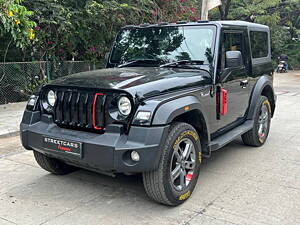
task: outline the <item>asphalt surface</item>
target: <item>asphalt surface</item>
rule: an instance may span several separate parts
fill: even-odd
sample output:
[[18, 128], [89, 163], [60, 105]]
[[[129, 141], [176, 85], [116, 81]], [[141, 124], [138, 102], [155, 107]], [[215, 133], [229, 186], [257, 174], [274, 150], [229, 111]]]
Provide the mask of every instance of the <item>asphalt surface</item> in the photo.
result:
[[300, 73], [277, 74], [275, 84], [278, 95], [278, 104], [276, 113], [272, 123], [271, 133], [265, 146], [258, 148], [245, 147], [239, 139], [220, 150], [214, 153], [210, 159], [204, 161], [197, 186], [191, 198], [184, 204], [175, 208], [163, 206], [150, 201], [144, 192], [141, 176], [127, 176], [121, 175], [113, 178], [87, 171], [81, 170], [66, 176], [54, 176], [40, 169], [33, 159], [32, 152], [25, 151], [20, 144], [19, 137], [0, 138], [0, 224], [62, 224], [66, 225], [77, 224], [99, 225], [106, 224], [183, 224], [187, 225], [198, 224], [271, 224], [300, 224], [300, 103]]

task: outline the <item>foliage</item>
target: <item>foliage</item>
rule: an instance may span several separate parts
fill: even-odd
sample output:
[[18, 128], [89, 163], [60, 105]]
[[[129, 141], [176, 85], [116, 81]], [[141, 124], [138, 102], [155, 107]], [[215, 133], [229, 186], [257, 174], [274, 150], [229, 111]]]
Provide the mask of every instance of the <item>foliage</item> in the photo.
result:
[[300, 67], [299, 51], [300, 45], [300, 38], [298, 42], [292, 39], [295, 38], [300, 37], [300, 0], [288, 0], [284, 1], [278, 0], [222, 0], [223, 4], [219, 10], [214, 10], [211, 14], [211, 19], [215, 20], [220, 19], [242, 20], [264, 24], [270, 26], [272, 39], [272, 49], [274, 64], [278, 63], [277, 60], [278, 56], [283, 53], [289, 55], [291, 67]]
[[11, 37], [15, 43], [17, 47], [22, 48], [31, 43], [31, 41], [35, 39], [35, 34], [32, 28], [35, 27], [35, 22], [30, 20], [30, 16], [32, 16], [33, 12], [28, 10], [23, 6], [21, 4], [22, 0], [0, 0], [0, 37], [8, 33]]
[[[23, 60], [49, 60], [57, 62], [67, 60], [83, 60], [98, 61], [104, 58], [105, 53], [109, 51], [116, 34], [122, 26], [130, 24], [169, 22], [184, 20], [195, 21], [199, 20], [200, 8], [199, 0], [79, 0], [0, 0], [0, 33], [9, 33], [19, 48], [23, 48]], [[211, 20], [228, 19], [250, 21], [265, 24], [271, 26], [274, 60], [280, 54], [284, 52], [294, 57], [294, 48], [298, 49], [299, 42], [291, 40], [300, 36], [300, 0], [222, 0], [223, 5], [209, 13]], [[299, 65], [297, 60], [292, 62]], [[24, 49], [29, 43], [30, 47]], [[31, 37], [35, 41], [30, 41]], [[31, 22], [31, 18], [35, 23]]]
[[48, 58], [57, 61], [76, 59], [77, 60], [88, 60], [97, 61], [103, 58], [106, 52], [108, 52], [118, 30], [123, 26], [129, 24], [154, 23], [164, 21], [175, 21], [183, 19], [190, 20], [195, 20], [200, 19], [195, 15], [199, 15], [195, 7], [196, 0], [189, 1], [181, 0], [170, 1], [168, 0], [126, 0], [83, 0], [79, 1], [75, 0], [37, 0], [33, 1], [27, 0], [23, 0], [27, 8], [34, 11], [33, 19], [38, 24], [36, 28], [37, 40], [34, 44], [34, 55], [37, 60]]

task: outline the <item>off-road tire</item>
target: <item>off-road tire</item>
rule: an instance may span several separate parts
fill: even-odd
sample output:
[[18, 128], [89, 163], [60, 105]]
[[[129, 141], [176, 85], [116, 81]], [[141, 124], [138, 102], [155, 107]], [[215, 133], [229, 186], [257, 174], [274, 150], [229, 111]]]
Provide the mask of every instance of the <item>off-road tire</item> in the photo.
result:
[[[148, 196], [153, 200], [159, 203], [171, 206], [176, 206], [181, 204], [187, 200], [191, 195], [196, 185], [198, 178], [200, 169], [201, 159], [201, 150], [200, 139], [198, 135], [196, 130], [190, 125], [185, 123], [180, 123], [176, 122], [171, 125], [169, 131], [165, 144], [162, 150], [162, 154], [159, 162], [159, 166], [157, 170], [143, 173], [143, 181], [145, 190]], [[171, 178], [170, 170], [173, 152], [176, 144], [180, 141], [187, 138], [193, 142], [196, 156], [195, 161], [195, 166], [192, 178], [188, 185], [181, 191], [176, 190], [173, 185]]]
[[[267, 97], [263, 96], [260, 96], [260, 97], [258, 100], [255, 111], [254, 121], [254, 125], [252, 129], [246, 133], [242, 135], [242, 139], [245, 145], [256, 147], [259, 147], [263, 145], [266, 141], [268, 137], [270, 129], [271, 119], [271, 106], [269, 101]], [[261, 110], [261, 109], [263, 105], [266, 105], [268, 110], [268, 126], [265, 138], [263, 139], [260, 138], [258, 134], [259, 124], [259, 118]]]
[[61, 161], [53, 158], [51, 158], [39, 152], [35, 151], [32, 152], [34, 152], [34, 156], [36, 160], [40, 167], [47, 171], [56, 175], [65, 175], [75, 171], [78, 168], [68, 165]]

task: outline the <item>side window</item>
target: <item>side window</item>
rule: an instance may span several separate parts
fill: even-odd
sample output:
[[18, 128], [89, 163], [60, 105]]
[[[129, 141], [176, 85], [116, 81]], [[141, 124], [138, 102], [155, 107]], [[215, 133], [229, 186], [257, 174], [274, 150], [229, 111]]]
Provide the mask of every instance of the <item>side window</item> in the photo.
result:
[[228, 51], [241, 51], [243, 54], [243, 46], [242, 48], [243, 42], [243, 37], [242, 33], [225, 33], [224, 36], [224, 44], [225, 52]]
[[239, 51], [242, 53], [244, 64], [246, 64], [245, 61], [245, 56], [244, 39], [243, 33], [239, 32], [225, 32], [223, 37], [222, 50], [222, 54], [221, 69], [223, 69], [227, 66], [225, 64], [226, 52], [229, 51]]
[[267, 57], [269, 54], [269, 47], [268, 34], [267, 32], [257, 31], [250, 31], [250, 37], [252, 53], [252, 58], [260, 58]]

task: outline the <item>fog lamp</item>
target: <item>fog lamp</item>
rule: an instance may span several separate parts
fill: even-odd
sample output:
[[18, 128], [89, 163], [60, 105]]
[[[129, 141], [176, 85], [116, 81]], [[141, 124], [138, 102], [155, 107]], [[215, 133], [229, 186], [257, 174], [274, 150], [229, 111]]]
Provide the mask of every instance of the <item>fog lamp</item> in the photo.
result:
[[140, 160], [140, 156], [138, 152], [134, 151], [132, 151], [131, 154], [131, 159], [136, 162], [138, 162]]

